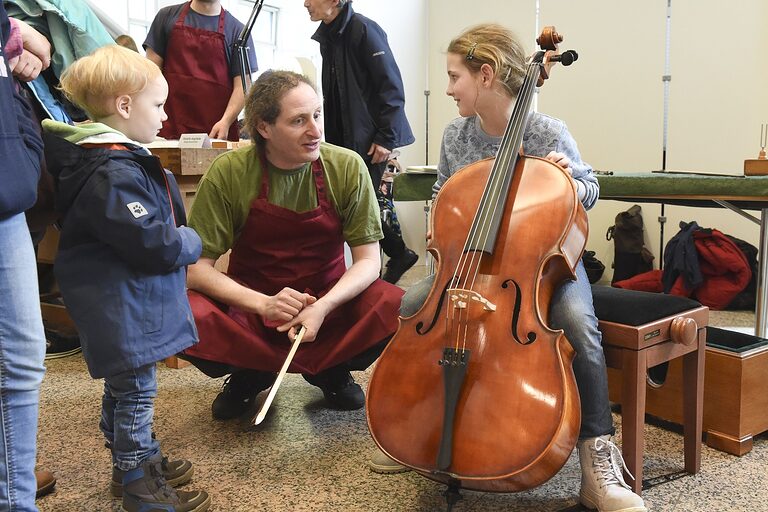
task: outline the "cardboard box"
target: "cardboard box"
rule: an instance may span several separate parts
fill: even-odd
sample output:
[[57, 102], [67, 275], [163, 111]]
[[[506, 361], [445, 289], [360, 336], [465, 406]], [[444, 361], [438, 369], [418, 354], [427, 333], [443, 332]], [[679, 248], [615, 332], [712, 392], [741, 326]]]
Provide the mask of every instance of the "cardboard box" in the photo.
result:
[[153, 147], [149, 149], [151, 153], [159, 157], [162, 165], [176, 175], [202, 176], [216, 157], [230, 150], [226, 148], [169, 148]]

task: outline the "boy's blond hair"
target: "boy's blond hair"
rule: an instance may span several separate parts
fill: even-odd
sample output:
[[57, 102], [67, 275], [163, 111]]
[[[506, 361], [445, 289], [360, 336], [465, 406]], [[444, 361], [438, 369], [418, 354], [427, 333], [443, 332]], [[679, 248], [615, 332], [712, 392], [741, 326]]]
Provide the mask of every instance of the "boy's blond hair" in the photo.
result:
[[118, 45], [108, 45], [98, 49], [90, 55], [79, 59], [69, 66], [62, 75], [60, 82], [60, 88], [71, 102], [86, 111], [90, 118], [94, 120], [106, 117], [114, 112], [111, 105], [113, 99], [121, 95], [132, 95], [141, 92], [153, 80], [162, 74], [160, 68], [150, 60], [133, 51]]

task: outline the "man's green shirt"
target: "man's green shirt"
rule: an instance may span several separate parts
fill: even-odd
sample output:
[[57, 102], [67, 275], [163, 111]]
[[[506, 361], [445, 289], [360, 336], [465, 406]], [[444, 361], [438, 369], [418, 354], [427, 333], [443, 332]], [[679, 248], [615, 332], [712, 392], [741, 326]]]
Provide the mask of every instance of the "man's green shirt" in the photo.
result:
[[[189, 216], [188, 225], [196, 230], [203, 242], [202, 257], [217, 259], [233, 246], [245, 224], [253, 201], [258, 197], [261, 187], [262, 170], [256, 146], [251, 146], [224, 153], [215, 160], [200, 182]], [[349, 150], [322, 142], [320, 150], [320, 159], [323, 166], [327, 194], [342, 222], [344, 239], [351, 248], [383, 239], [377, 199], [366, 167], [360, 156]], [[310, 164], [291, 170], [282, 170], [269, 164], [269, 187], [268, 200], [272, 204], [298, 212], [305, 212], [317, 207], [318, 199]]]

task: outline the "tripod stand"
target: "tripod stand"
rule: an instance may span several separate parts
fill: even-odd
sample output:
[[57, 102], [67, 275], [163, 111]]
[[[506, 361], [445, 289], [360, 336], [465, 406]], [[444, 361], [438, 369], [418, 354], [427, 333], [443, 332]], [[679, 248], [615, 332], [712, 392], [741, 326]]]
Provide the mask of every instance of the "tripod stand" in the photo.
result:
[[263, 5], [263, 0], [255, 0], [253, 8], [249, 18], [245, 24], [237, 39], [232, 45], [239, 57], [240, 71], [241, 80], [244, 93], [246, 95], [252, 82], [250, 73], [251, 67], [248, 52], [248, 42], [254, 25]]

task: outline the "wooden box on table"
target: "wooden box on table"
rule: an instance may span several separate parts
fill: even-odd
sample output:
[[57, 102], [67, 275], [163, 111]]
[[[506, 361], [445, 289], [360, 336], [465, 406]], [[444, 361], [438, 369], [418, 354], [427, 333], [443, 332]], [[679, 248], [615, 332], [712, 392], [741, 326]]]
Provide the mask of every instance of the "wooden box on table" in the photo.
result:
[[180, 190], [186, 209], [189, 210], [199, 182], [215, 158], [230, 150], [226, 148], [176, 148], [150, 147], [150, 151], [160, 159], [162, 165], [174, 174]]

